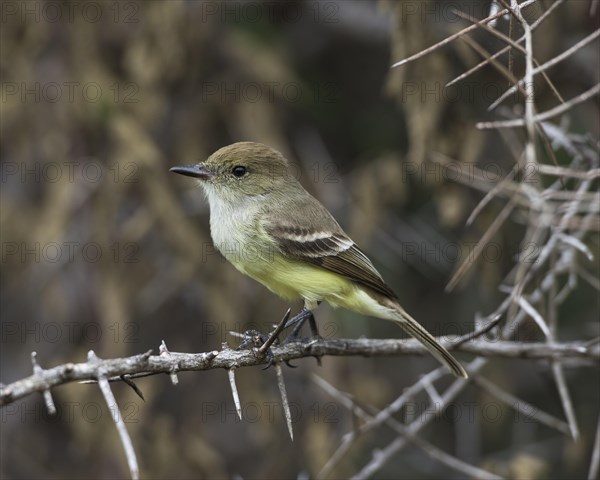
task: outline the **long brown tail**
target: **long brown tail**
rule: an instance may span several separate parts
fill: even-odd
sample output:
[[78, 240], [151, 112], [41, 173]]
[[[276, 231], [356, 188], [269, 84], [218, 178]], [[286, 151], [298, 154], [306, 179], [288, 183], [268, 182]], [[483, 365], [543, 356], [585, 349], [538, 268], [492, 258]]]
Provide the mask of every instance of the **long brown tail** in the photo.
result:
[[430, 352], [434, 356], [443, 364], [447, 366], [452, 373], [457, 377], [468, 378], [467, 373], [461, 364], [440, 344], [436, 340], [431, 334], [398, 305], [398, 318], [394, 318], [395, 322], [424, 345]]

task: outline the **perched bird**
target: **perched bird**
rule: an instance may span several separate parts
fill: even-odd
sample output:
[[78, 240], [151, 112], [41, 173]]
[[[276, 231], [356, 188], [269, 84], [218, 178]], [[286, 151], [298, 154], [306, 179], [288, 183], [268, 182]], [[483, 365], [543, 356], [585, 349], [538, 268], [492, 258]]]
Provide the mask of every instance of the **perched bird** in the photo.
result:
[[304, 189], [294, 176], [289, 164], [282, 154], [266, 145], [250, 142], [240, 142], [221, 148], [205, 161], [193, 166], [173, 167], [170, 171], [198, 179], [210, 203], [210, 220], [211, 236], [216, 247], [238, 270], [254, 279], [285, 299], [304, 299], [304, 317], [311, 315], [321, 301], [366, 315], [393, 321], [417, 339], [456, 376], [467, 378], [467, 373], [458, 361], [425, 329], [403, 309], [396, 294], [389, 288], [371, 262], [342, 229], [327, 209]]

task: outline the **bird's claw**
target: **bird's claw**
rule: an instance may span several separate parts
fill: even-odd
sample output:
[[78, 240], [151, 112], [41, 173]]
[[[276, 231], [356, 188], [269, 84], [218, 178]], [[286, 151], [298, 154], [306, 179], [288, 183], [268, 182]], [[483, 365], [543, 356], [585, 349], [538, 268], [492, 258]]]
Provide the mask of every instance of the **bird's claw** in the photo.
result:
[[[311, 344], [319, 341], [323, 339], [319, 334], [317, 326], [312, 312], [308, 309], [304, 309], [293, 318], [288, 320], [289, 314], [289, 309], [279, 326], [274, 332], [269, 335], [263, 334], [256, 330], [247, 330], [244, 334], [245, 338], [237, 348], [238, 351], [251, 345], [255, 348], [263, 350], [262, 355], [266, 355], [267, 363], [263, 370], [270, 368], [275, 362], [275, 356], [270, 348], [273, 343], [284, 345], [295, 342], [307, 343]], [[305, 338], [301, 338], [299, 334], [302, 327], [306, 320], [309, 321], [312, 337]], [[283, 329], [294, 326], [292, 331], [285, 340], [279, 342], [279, 334]], [[291, 368], [296, 368], [296, 366], [287, 361], [283, 362]], [[263, 346], [266, 343], [270, 343], [266, 351]], [[275, 335], [275, 339], [270, 337]], [[320, 366], [320, 357], [318, 361]]]
[[[242, 342], [235, 350], [241, 350], [251, 345], [255, 348], [260, 349], [266, 342], [270, 337], [270, 335], [260, 333], [256, 330], [248, 330], [243, 333], [245, 338]], [[261, 369], [266, 370], [271, 367], [272, 367], [275, 362], [275, 356], [271, 348], [268, 348], [265, 352], [267, 362], [266, 366]], [[297, 366], [292, 364], [287, 360], [283, 361], [288, 367], [292, 368], [296, 368]]]
[[239, 351], [247, 347], [252, 344], [255, 348], [259, 348], [266, 342], [269, 337], [268, 335], [262, 334], [256, 330], [248, 330], [243, 333], [245, 338], [242, 343], [235, 349]]

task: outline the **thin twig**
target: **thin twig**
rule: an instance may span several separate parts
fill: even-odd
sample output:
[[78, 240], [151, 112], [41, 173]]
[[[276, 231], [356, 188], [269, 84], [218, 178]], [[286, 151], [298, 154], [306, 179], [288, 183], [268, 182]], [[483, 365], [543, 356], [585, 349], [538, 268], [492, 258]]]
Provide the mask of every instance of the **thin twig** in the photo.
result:
[[[139, 480], [139, 469], [135, 452], [120, 411], [115, 398], [112, 392], [106, 376], [99, 373], [97, 377], [98, 384], [107, 405], [109, 411], [113, 412], [113, 420], [117, 429], [123, 448], [125, 452], [130, 473], [132, 480]], [[100, 360], [91, 349], [88, 354], [88, 361], [92, 363], [99, 363]]]
[[563, 421], [553, 416], [522, 400], [496, 385], [480, 375], [473, 376], [473, 383], [485, 390], [489, 393], [514, 409], [520, 414], [527, 416], [561, 432], [561, 433], [570, 434], [569, 425]]
[[[586, 37], [562, 53], [541, 65], [533, 69], [532, 76], [536, 75], [543, 72], [564, 60], [600, 36], [600, 28]], [[493, 110], [509, 96], [514, 93], [517, 89], [519, 87], [526, 83], [526, 79], [522, 79], [517, 82], [517, 85], [512, 86], [490, 105], [489, 110]]]
[[[498, 60], [492, 59], [492, 55], [480, 45], [469, 37], [464, 35], [461, 39], [476, 52], [483, 58], [489, 58], [492, 66], [503, 76], [508, 80], [509, 84], [517, 85], [518, 79], [505, 67]], [[525, 97], [526, 93], [522, 86], [519, 85], [519, 89]], [[494, 31], [496, 29], [489, 28]]]
[[491, 189], [486, 194], [476, 206], [472, 211], [467, 220], [465, 225], [469, 226], [473, 223], [476, 218], [486, 205], [496, 196], [498, 192], [502, 190], [512, 181], [511, 176], [514, 177], [515, 172], [519, 165], [515, 165], [509, 174], [508, 174], [499, 182]]
[[[492, 55], [481, 49], [483, 57], [489, 59], [492, 64], [497, 68], [499, 72], [509, 80], [509, 85], [513, 85], [527, 97], [525, 92], [512, 73], [512, 61], [513, 49], [509, 53], [509, 65], [507, 69], [494, 59], [492, 59]], [[496, 29], [484, 23], [479, 26], [505, 42], [515, 49], [527, 55], [527, 50], [516, 41], [512, 40], [510, 33], [512, 29], [512, 20], [515, 16], [511, 15], [511, 21], [509, 25], [509, 36], [505, 35]], [[552, 91], [560, 102], [564, 102], [560, 94], [545, 72], [541, 71], [544, 78]], [[465, 13], [454, 10], [456, 15], [474, 23], [478, 21]], [[528, 32], [533, 31], [528, 27], [523, 38], [527, 39]], [[532, 63], [539, 64], [532, 56]], [[512, 7], [507, 9], [512, 13]], [[462, 38], [464, 41], [467, 37]], [[492, 110], [491, 106], [488, 110]]]
[[600, 169], [597, 168], [585, 171], [575, 170], [568, 168], [557, 166], [539, 164], [538, 168], [539, 172], [543, 174], [554, 176], [593, 180], [600, 177]]
[[570, 429], [571, 437], [576, 441], [579, 437], [579, 430], [572, 402], [566, 383], [562, 366], [558, 361], [553, 361], [552, 365], [552, 369], [562, 403], [564, 412]]
[[587, 479], [590, 480], [595, 480], [598, 478], [600, 467], [600, 418], [599, 416], [596, 432], [594, 445], [590, 463], [589, 471]]
[[[470, 69], [452, 80], [446, 84], [446, 88], [466, 78], [479, 70], [498, 57], [507, 52], [511, 51], [512, 46], [508, 45]], [[532, 31], [536, 29], [552, 12], [558, 6], [566, 0], [556, 0], [531, 26]], [[514, 42], [518, 43], [522, 42], [525, 38], [524, 34]]]
[[[407, 58], [397, 62], [392, 65], [391, 68], [395, 68], [425, 56], [458, 38], [478, 28], [482, 24], [492, 21], [493, 19], [501, 17], [508, 13], [508, 10], [504, 9], [496, 14], [481, 20], [475, 24], [465, 28], [460, 31], [429, 47]], [[520, 5], [523, 8], [537, 2], [537, 0], [529, 0]]]
[[[442, 396], [442, 403], [431, 405], [427, 408], [426, 412], [413, 421], [406, 427], [408, 432], [414, 435], [428, 424], [435, 418], [442, 413], [445, 409], [470, 382], [462, 380], [455, 380]], [[403, 437], [398, 437], [385, 448], [377, 452], [373, 459], [369, 462], [356, 474], [352, 478], [357, 480], [369, 478], [387, 462], [390, 458], [407, 445], [407, 439]], [[476, 372], [485, 365], [486, 359], [477, 359], [470, 363], [469, 370], [470, 375]], [[388, 418], [387, 414], [381, 415], [382, 412], [387, 412], [387, 407], [374, 417], [384, 422]], [[368, 426], [374, 423], [369, 421]], [[416, 384], [419, 385], [421, 381]]]
[[452, 276], [445, 289], [446, 292], [452, 291], [462, 278], [467, 271], [475, 262], [483, 252], [489, 241], [506, 220], [513, 210], [516, 202], [511, 199], [507, 205], [506, 204], [500, 213], [491, 224], [473, 250], [465, 259]]
[[[600, 92], [600, 84], [596, 84], [595, 86], [581, 94], [564, 103], [545, 112], [536, 115], [532, 118], [536, 122], [541, 122], [559, 115], [569, 110], [576, 105], [584, 102], [596, 95]], [[476, 128], [481, 129], [511, 128], [524, 126], [526, 123], [524, 119], [513, 119], [513, 120], [489, 122], [480, 122], [476, 124]]]
[[[497, 480], [502, 478], [492, 473], [469, 464], [445, 452], [429, 442], [416, 435], [411, 434], [403, 424], [391, 417], [386, 420], [386, 424], [396, 431], [398, 435], [409, 439], [409, 441], [422, 450], [430, 457], [455, 470], [473, 478], [479, 478], [491, 480], [493, 479]], [[340, 391], [328, 382], [317, 375], [313, 375], [312, 377], [316, 384], [322, 388], [355, 415], [366, 421], [370, 420], [380, 412], [371, 407], [368, 412], [356, 404], [348, 395]], [[357, 432], [350, 432], [345, 438], [345, 442], [351, 442], [353, 436]], [[325, 478], [322, 471], [318, 474], [317, 478]]]
[[549, 329], [546, 322], [541, 315], [523, 296], [520, 296], [516, 299], [519, 305], [527, 314], [533, 318], [535, 323], [537, 324], [544, 335], [548, 338], [551, 336]]
[[453, 348], [456, 348], [461, 345], [484, 335], [488, 332], [493, 328], [498, 325], [501, 319], [501, 315], [497, 315], [490, 320], [484, 325], [478, 328], [473, 332], [469, 333], [462, 337], [453, 344]]

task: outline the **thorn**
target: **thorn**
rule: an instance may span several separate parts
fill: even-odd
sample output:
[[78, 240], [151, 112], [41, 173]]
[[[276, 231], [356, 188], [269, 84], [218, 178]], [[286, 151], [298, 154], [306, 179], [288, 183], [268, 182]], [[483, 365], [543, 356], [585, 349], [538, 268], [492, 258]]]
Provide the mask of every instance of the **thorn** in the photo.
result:
[[269, 369], [274, 363], [274, 358], [273, 354], [269, 351], [268, 350], [267, 355], [268, 360], [265, 367], [261, 368], [262, 371]]
[[144, 395], [137, 385], [132, 381], [129, 374], [124, 374], [120, 376], [121, 380], [133, 389], [136, 394], [144, 401], [145, 401]]
[[179, 382], [177, 374], [177, 370], [176, 367], [173, 367], [170, 372], [170, 378], [173, 385], [178, 385]]
[[288, 309], [280, 322], [269, 338], [267, 340], [259, 349], [260, 355], [264, 355], [273, 343], [277, 338], [283, 329], [284, 329], [291, 312], [291, 307]]
[[219, 352], [220, 351], [214, 350], [210, 352], [207, 352], [205, 355], [205, 360], [209, 362], [213, 360], [214, 358], [218, 356]]
[[[159, 348], [159, 355], [163, 357], [167, 357], [172, 355], [168, 348], [164, 340], [162, 340], [160, 345]], [[170, 378], [173, 385], [177, 385], [179, 382], [177, 374], [177, 367], [173, 366], [170, 371]]]
[[282, 400], [282, 404], [283, 410], [287, 425], [289, 434], [292, 441], [293, 441], [293, 430], [291, 414], [289, 406], [287, 394], [283, 376], [283, 371], [280, 364], [276, 362], [275, 366], [275, 370], [277, 375], [278, 385], [280, 392]]
[[2, 404], [9, 403], [11, 400], [13, 396], [13, 392], [11, 388], [3, 386], [0, 390], [0, 399], [2, 400]]
[[[56, 407], [53, 400], [50, 389], [46, 389], [42, 392], [47, 410], [50, 415], [56, 415]], [[42, 367], [38, 364], [37, 359], [37, 354], [35, 351], [31, 353], [31, 359], [34, 373], [41, 375], [44, 371]]]
[[151, 349], [147, 351], [140, 355], [141, 360], [143, 361], [147, 361], [152, 354], [153, 352], [153, 350]]
[[232, 392], [233, 397], [239, 419], [242, 420], [242, 414], [241, 405], [237, 388], [235, 378], [235, 367], [228, 370], [228, 375]]
[[161, 344], [159, 347], [159, 354], [162, 356], [167, 356], [171, 353], [170, 352], [168, 349], [164, 340], [163, 341], [162, 339]]

